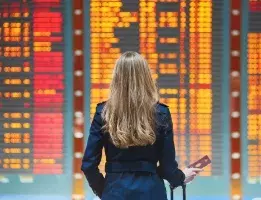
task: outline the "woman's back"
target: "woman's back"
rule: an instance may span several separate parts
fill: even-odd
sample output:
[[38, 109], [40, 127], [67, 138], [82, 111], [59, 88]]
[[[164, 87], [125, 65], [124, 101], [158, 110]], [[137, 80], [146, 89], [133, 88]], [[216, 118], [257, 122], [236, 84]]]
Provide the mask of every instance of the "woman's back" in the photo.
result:
[[[95, 114], [91, 125], [89, 137], [82, 164], [82, 169], [91, 187], [96, 194], [104, 200], [131, 200], [136, 199], [151, 200], [166, 199], [166, 193], [163, 181], [163, 178], [168, 180], [174, 187], [182, 184], [185, 178], [184, 174], [178, 167], [175, 157], [175, 151], [173, 141], [173, 127], [170, 112], [166, 105], [158, 103], [159, 98], [157, 88], [153, 79], [147, 62], [142, 56], [135, 52], [125, 52], [117, 61], [114, 69], [112, 81], [110, 85], [110, 93], [107, 101], [97, 105]], [[101, 160], [102, 150], [103, 146], [105, 148], [106, 158], [105, 170], [106, 174], [105, 179], [99, 171], [98, 166]]]
[[[156, 129], [156, 139], [155, 144], [143, 146], [132, 146], [124, 149], [116, 147], [111, 141], [109, 134], [104, 134], [102, 129], [103, 125], [101, 114], [105, 103], [100, 103], [97, 106], [95, 115], [91, 127], [87, 146], [83, 160], [82, 171], [84, 172], [91, 187], [96, 194], [104, 200], [126, 200], [141, 199], [150, 200], [167, 199], [164, 185], [163, 178], [167, 180], [175, 187], [181, 185], [185, 178], [183, 172], [177, 168], [178, 166], [175, 160], [175, 151], [173, 141], [173, 136], [172, 123], [169, 109], [166, 105], [158, 103], [156, 105], [155, 119]], [[100, 164], [102, 147], [105, 147], [106, 159], [105, 169], [106, 173], [106, 177], [104, 179], [98, 168], [99, 162]]]
[[[127, 148], [119, 148], [114, 145], [111, 141], [110, 136], [109, 134], [103, 134], [104, 139], [104, 143], [106, 158], [107, 163], [110, 162], [124, 162], [131, 161], [129, 162], [140, 161], [147, 161], [156, 165], [159, 159], [160, 155], [160, 151], [159, 151], [162, 140], [164, 133], [163, 134], [164, 129], [167, 125], [165, 120], [167, 116], [168, 108], [167, 106], [163, 104], [157, 103], [156, 106], [155, 119], [156, 129], [155, 133], [156, 135], [156, 139], [155, 143], [151, 145], [141, 146], [131, 146]], [[98, 119], [96, 120], [101, 120], [101, 123], [103, 123], [101, 118], [99, 119], [100, 116], [105, 103], [106, 102], [104, 102], [97, 105], [97, 111]]]

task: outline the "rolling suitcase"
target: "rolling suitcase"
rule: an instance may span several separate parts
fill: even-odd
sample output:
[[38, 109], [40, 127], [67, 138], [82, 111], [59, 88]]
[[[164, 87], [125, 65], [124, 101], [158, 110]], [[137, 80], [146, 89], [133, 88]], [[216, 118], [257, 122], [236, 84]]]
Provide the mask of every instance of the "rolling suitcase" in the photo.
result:
[[[186, 185], [184, 185], [186, 184], [182, 185], [182, 195], [183, 193], [182, 197], [183, 195], [183, 200], [186, 200]], [[173, 192], [175, 188], [173, 188], [170, 184], [170, 194], [171, 200], [174, 200], [174, 196]]]

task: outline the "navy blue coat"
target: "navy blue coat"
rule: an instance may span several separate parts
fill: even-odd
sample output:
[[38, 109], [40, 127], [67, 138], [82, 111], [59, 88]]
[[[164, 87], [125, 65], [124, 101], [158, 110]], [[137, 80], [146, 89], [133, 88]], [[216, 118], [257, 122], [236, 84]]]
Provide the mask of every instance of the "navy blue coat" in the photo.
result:
[[[185, 177], [184, 173], [178, 168], [178, 165], [175, 159], [175, 149], [173, 139], [173, 124], [168, 106], [158, 103], [156, 107], [156, 141], [153, 145], [141, 146], [133, 146], [126, 149], [122, 149], [118, 148], [111, 143], [109, 139], [109, 134], [104, 134], [101, 128], [103, 125], [101, 114], [104, 104], [103, 102], [97, 105], [95, 114], [91, 125], [90, 132], [84, 156], [82, 161], [82, 165], [81, 169], [84, 173], [94, 193], [103, 200], [159, 200], [167, 200], [167, 197], [163, 179], [165, 179], [174, 187], [182, 185], [184, 181]], [[98, 166], [101, 160], [103, 146], [105, 148], [106, 160], [105, 168], [106, 174], [105, 178], [99, 171]]]

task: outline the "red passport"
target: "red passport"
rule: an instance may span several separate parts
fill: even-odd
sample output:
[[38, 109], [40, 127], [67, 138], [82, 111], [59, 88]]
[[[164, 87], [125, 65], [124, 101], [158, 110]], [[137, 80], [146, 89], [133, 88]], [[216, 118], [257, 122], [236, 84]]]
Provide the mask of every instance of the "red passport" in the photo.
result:
[[207, 155], [203, 157], [197, 161], [189, 165], [188, 168], [199, 168], [201, 169], [205, 167], [210, 164], [211, 164], [211, 160], [210, 159]]

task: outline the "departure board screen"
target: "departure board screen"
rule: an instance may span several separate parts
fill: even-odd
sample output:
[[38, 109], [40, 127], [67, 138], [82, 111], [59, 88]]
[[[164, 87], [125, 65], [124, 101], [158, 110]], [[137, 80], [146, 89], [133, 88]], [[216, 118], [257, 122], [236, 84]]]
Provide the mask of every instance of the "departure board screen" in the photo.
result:
[[[154, 78], [158, 83], [161, 101], [170, 107], [174, 126], [174, 140], [177, 154], [177, 158], [181, 169], [204, 155], [209, 155], [213, 162], [201, 175], [206, 176], [223, 176], [222, 150], [224, 147], [221, 141], [223, 137], [221, 119], [221, 103], [222, 95], [221, 91], [222, 55], [222, 15], [223, 1], [217, 0], [113, 0], [109, 1], [99, 0], [90, 0], [90, 59], [91, 93], [90, 100], [92, 117], [97, 103], [108, 99], [109, 87], [115, 62], [122, 52], [130, 50], [139, 52], [146, 58], [150, 66]], [[106, 160], [103, 156], [102, 168]]]
[[248, 170], [247, 175], [247, 179], [248, 183], [253, 184], [261, 184], [261, 104], [260, 100], [261, 96], [261, 22], [261, 1], [249, 1], [248, 18], [247, 46], [247, 81], [248, 85], [247, 90], [248, 95], [247, 96], [247, 136], [248, 140], [247, 149], [248, 157], [247, 162]]
[[[64, 6], [62, 0], [11, 0], [1, 1], [0, 8], [0, 120], [0, 171], [1, 175], [14, 173], [19, 174], [64, 174], [64, 109], [66, 105], [65, 90], [64, 47]], [[1, 182], [5, 182], [9, 180], [1, 176]]]

